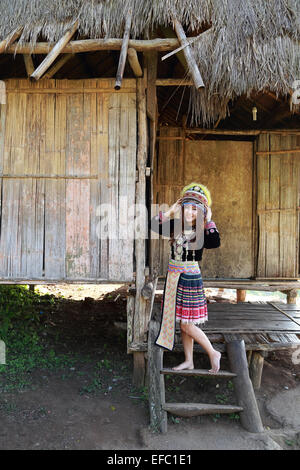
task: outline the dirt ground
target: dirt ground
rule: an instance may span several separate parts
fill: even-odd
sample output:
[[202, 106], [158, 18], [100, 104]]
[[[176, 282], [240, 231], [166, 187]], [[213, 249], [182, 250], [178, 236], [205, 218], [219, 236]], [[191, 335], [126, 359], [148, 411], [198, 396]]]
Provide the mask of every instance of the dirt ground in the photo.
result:
[[[139, 450], [143, 449], [162, 450], [222, 449], [241, 450], [287, 449], [295, 450], [300, 448], [300, 365], [293, 363], [291, 353], [284, 351], [270, 354], [266, 357], [261, 388], [256, 394], [265, 430], [262, 434], [251, 434], [243, 429], [237, 416], [221, 415], [205, 416], [188, 419], [169, 417], [168, 434], [160, 435], [149, 427], [147, 388], [135, 389], [132, 385], [132, 357], [126, 353], [126, 287], [119, 285], [65, 285], [36, 286], [39, 292], [63, 297], [43, 319], [43, 336], [46, 346], [55, 350], [57, 354], [71, 353], [74, 357], [73, 366], [62, 369], [38, 369], [30, 373], [30, 385], [21, 390], [1, 393], [0, 402], [0, 449], [10, 449]], [[166, 379], [166, 397], [168, 401], [193, 401], [234, 404], [235, 400], [232, 384], [213, 378], [206, 379], [175, 377]], [[167, 353], [165, 366], [172, 365], [181, 360], [180, 354]], [[195, 367], [209, 367], [207, 357], [198, 354], [195, 359]], [[229, 370], [225, 353], [220, 368]], [[235, 301], [228, 296], [222, 301]], [[212, 299], [212, 291], [206, 295]]]

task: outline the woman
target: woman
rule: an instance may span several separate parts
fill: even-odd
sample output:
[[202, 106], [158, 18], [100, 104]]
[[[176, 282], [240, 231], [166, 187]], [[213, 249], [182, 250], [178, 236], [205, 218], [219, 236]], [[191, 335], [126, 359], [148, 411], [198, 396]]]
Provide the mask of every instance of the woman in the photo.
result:
[[[185, 358], [184, 362], [173, 368], [175, 370], [194, 369], [193, 354], [193, 346], [194, 340], [200, 344], [209, 356], [211, 366], [210, 373], [217, 373], [220, 367], [221, 354], [215, 350], [206, 335], [197, 325], [207, 321], [207, 306], [200, 268], [198, 263], [202, 258], [203, 247], [209, 249], [220, 247], [220, 237], [215, 224], [211, 219], [211, 198], [209, 190], [201, 184], [191, 183], [183, 188], [181, 196], [169, 210], [163, 213], [161, 212], [151, 220], [151, 229], [170, 238], [170, 257], [164, 289], [162, 304], [162, 320], [159, 334], [155, 344], [170, 350], [173, 350], [175, 331], [175, 320], [180, 323]], [[179, 214], [179, 218], [174, 217]]]

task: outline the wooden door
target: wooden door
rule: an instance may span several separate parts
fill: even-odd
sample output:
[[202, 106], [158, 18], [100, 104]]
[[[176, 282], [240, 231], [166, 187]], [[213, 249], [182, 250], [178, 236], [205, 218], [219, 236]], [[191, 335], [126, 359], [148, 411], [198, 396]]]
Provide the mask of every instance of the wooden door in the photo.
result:
[[[300, 135], [264, 134], [258, 137], [257, 154], [257, 211], [259, 219], [258, 236], [259, 234], [258, 249], [257, 276], [271, 278], [299, 278], [299, 226], [300, 186]], [[292, 149], [299, 149], [293, 154]]]
[[[135, 200], [136, 158], [136, 80], [124, 80], [120, 91], [114, 92], [112, 80], [104, 79], [88, 80], [42, 80], [36, 84], [25, 80], [10, 80], [6, 82], [7, 104], [1, 118], [0, 147], [1, 219], [0, 248], [0, 279], [73, 280], [93, 281], [110, 280], [129, 281], [133, 279], [133, 225], [123, 218], [131, 210]], [[106, 212], [113, 212], [114, 239], [104, 235], [110, 214]], [[118, 237], [125, 227], [128, 236]]]
[[[201, 265], [203, 276], [207, 278], [250, 278], [254, 273], [253, 224], [253, 143], [248, 141], [210, 140], [186, 140], [182, 129], [177, 128], [161, 127], [158, 159], [155, 168], [154, 199], [159, 204], [172, 204], [178, 199], [181, 189], [186, 185], [194, 181], [206, 185], [211, 192], [212, 200], [212, 217], [218, 228], [221, 239], [221, 245], [218, 249], [204, 250]], [[169, 253], [168, 243], [165, 239], [160, 245], [161, 275], [165, 274]]]

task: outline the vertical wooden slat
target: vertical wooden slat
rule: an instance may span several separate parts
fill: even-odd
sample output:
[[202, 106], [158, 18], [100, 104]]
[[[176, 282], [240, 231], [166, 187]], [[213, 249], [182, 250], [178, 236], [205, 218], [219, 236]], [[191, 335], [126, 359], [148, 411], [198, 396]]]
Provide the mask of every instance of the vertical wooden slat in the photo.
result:
[[[102, 93], [97, 95], [97, 137], [96, 141], [98, 150], [99, 166], [99, 172], [100, 176], [99, 180], [100, 190], [100, 199], [99, 204], [104, 208], [105, 204], [109, 204], [109, 171], [108, 171], [109, 155], [109, 95]], [[98, 231], [100, 239], [100, 276], [104, 278], [108, 277], [109, 243], [106, 231], [107, 218], [110, 214], [104, 215], [108, 212], [101, 211], [103, 212], [98, 212], [99, 219], [98, 224]]]
[[[280, 255], [281, 269], [280, 276], [282, 277], [289, 276], [294, 277], [298, 274], [296, 270], [297, 266], [296, 259], [297, 261], [297, 214], [296, 209], [297, 205], [298, 181], [294, 178], [297, 176], [296, 163], [299, 158], [298, 154], [285, 154], [280, 157], [281, 163], [280, 173], [281, 175], [280, 200], [282, 212], [280, 214], [280, 239], [281, 257]], [[281, 148], [293, 148], [293, 136], [281, 136]], [[284, 209], [292, 209], [292, 211], [284, 211]]]
[[[45, 250], [44, 256], [45, 260], [45, 272], [44, 274], [46, 279], [60, 279], [65, 278], [66, 274], [65, 269], [65, 249], [66, 219], [65, 215], [66, 207], [65, 199], [66, 187], [66, 181], [63, 179], [45, 179]], [[48, 95], [47, 100], [47, 114], [46, 151], [45, 174], [65, 176], [66, 154], [66, 126], [67, 100], [66, 95], [59, 93], [55, 95]], [[60, 87], [60, 82], [57, 82], [55, 86]]]
[[[280, 269], [279, 266], [279, 212], [271, 212], [266, 215], [267, 231], [266, 255], [266, 269], [265, 274], [266, 276], [275, 277], [279, 276]], [[280, 155], [275, 154], [271, 154], [268, 156], [263, 156], [263, 158], [267, 158], [269, 162], [269, 173], [268, 177], [269, 181], [269, 193], [266, 201], [266, 209], [275, 209], [280, 207]], [[270, 145], [269, 151], [275, 151], [280, 148], [280, 136], [274, 135], [270, 135], [269, 139]]]
[[[258, 212], [266, 209], [266, 204], [269, 198], [269, 159], [261, 155], [258, 155], [257, 160], [257, 208]], [[266, 277], [266, 250], [267, 236], [266, 227], [268, 214], [264, 213], [259, 213], [259, 237], [258, 256], [257, 273], [258, 277]], [[259, 136], [257, 151], [269, 150], [269, 134], [263, 134]]]
[[[66, 186], [66, 273], [68, 277], [73, 278], [79, 277], [80, 278], [88, 277], [90, 269], [89, 250], [89, 225], [90, 184], [88, 179], [77, 180], [67, 179]], [[88, 131], [89, 121], [84, 119], [84, 93], [76, 93], [73, 95], [68, 96], [67, 119], [67, 138], [66, 161], [66, 174], [69, 176], [74, 175], [78, 175], [82, 176], [90, 174], [90, 164], [89, 143], [85, 136]], [[83, 81], [72, 83], [73, 88], [81, 88], [83, 92]]]

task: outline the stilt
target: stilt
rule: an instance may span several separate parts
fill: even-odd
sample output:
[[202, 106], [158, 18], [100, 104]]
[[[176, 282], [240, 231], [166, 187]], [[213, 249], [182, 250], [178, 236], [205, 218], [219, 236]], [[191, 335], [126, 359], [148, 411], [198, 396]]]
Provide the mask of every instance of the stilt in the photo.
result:
[[145, 381], [145, 353], [143, 352], [134, 352], [133, 355], [133, 385], [136, 387], [140, 387], [144, 385]]
[[246, 298], [246, 290], [237, 289], [237, 302], [245, 302]]
[[287, 303], [290, 304], [296, 304], [297, 302], [297, 289], [293, 289], [286, 292], [287, 296]]
[[261, 385], [261, 381], [264, 362], [264, 358], [262, 354], [261, 353], [257, 351], [253, 351], [249, 367], [249, 373], [252, 383], [254, 390], [259, 390]]
[[227, 343], [227, 350], [231, 371], [237, 375], [233, 380], [234, 387], [238, 403], [244, 410], [240, 413], [241, 424], [247, 431], [257, 433], [263, 432], [263, 427], [253, 388], [249, 375], [244, 340], [235, 340]]
[[159, 332], [159, 323], [152, 320], [149, 327], [148, 344], [148, 363], [149, 385], [149, 401], [150, 423], [153, 428], [163, 433], [167, 433], [167, 412], [162, 408], [165, 404], [165, 390], [164, 377], [160, 372], [163, 368], [163, 349], [155, 345], [155, 341]]

